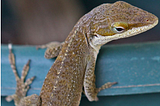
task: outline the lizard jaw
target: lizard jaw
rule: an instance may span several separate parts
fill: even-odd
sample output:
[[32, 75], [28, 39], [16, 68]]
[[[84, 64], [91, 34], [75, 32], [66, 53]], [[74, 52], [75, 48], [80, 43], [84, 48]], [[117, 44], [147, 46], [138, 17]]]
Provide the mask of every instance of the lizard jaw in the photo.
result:
[[118, 39], [130, 37], [146, 31], [152, 28], [158, 24], [158, 20], [157, 20], [152, 24], [151, 24], [144, 26], [130, 29], [122, 33], [117, 34], [110, 36], [103, 36], [96, 33], [93, 33], [97, 36], [93, 38], [90, 44], [93, 48], [98, 48], [96, 49], [101, 48], [98, 46], [101, 46], [113, 40], [117, 40]]

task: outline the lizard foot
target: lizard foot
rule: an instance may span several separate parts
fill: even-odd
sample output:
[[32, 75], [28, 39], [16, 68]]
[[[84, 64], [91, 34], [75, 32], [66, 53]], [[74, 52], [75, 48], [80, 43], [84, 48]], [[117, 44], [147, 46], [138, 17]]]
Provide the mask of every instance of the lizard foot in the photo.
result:
[[113, 85], [118, 83], [116, 82], [109, 82], [107, 83], [106, 83], [99, 88], [97, 88], [97, 93], [100, 92], [100, 91], [111, 87]]
[[55, 42], [51, 42], [47, 44], [43, 45], [36, 46], [36, 49], [38, 49], [42, 48], [40, 49], [47, 48], [47, 50], [45, 52], [45, 58], [50, 59], [55, 57], [58, 56], [59, 53], [61, 49], [63, 44], [64, 44], [64, 42], [60, 43], [60, 42], [53, 41]]
[[9, 49], [9, 58], [10, 64], [16, 79], [17, 85], [16, 91], [15, 94], [11, 95], [7, 97], [6, 96], [6, 101], [11, 102], [9, 101], [13, 100], [15, 101], [15, 105], [17, 106], [20, 102], [22, 98], [23, 99], [26, 95], [27, 91], [29, 90], [29, 86], [32, 82], [34, 80], [35, 76], [29, 79], [27, 79], [24, 83], [24, 81], [29, 70], [29, 67], [30, 59], [25, 66], [23, 68], [21, 78], [18, 76], [15, 63], [15, 57], [13, 53], [12, 52], [12, 45], [10, 44], [8, 45]]

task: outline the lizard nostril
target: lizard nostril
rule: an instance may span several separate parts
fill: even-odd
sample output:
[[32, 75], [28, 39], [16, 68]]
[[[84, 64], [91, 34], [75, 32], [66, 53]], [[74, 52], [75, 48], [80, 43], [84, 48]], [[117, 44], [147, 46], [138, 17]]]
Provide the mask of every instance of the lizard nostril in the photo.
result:
[[149, 22], [148, 18], [146, 21]]

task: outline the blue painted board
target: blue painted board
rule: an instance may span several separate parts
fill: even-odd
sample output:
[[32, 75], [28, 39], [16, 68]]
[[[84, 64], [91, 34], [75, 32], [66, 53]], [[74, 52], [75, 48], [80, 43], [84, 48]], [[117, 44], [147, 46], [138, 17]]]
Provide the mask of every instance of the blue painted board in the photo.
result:
[[[148, 94], [144, 94], [128, 95], [112, 96], [101, 96], [99, 97], [99, 101], [95, 102], [89, 102], [87, 98], [86, 97], [82, 97], [81, 101], [80, 106], [159, 106], [160, 104], [160, 99], [159, 101], [160, 95], [160, 93], [152, 93]], [[13, 102], [14, 101], [10, 102], [6, 102], [5, 100], [5, 97], [3, 96], [1, 100], [2, 100], [1, 106], [15, 106]]]
[[[118, 82], [118, 84], [113, 86], [114, 87], [101, 91], [98, 95], [98, 96], [121, 95], [140, 94], [147, 93], [160, 92], [160, 42], [155, 42], [153, 43], [146, 43], [122, 45], [111, 45], [103, 46], [98, 57], [96, 68], [96, 82], [98, 87], [109, 81], [112, 82]], [[29, 78], [33, 76], [36, 76], [36, 78], [32, 84], [31, 83], [31, 88], [28, 93], [28, 95], [30, 95], [34, 93], [39, 94], [45, 77], [48, 71], [53, 63], [55, 59], [51, 59], [49, 60], [45, 59], [43, 55], [45, 50], [36, 50], [34, 46], [23, 46], [13, 45], [13, 51], [16, 56], [16, 62], [18, 73], [20, 74], [24, 64], [26, 64], [27, 60], [31, 58], [30, 70], [28, 75], [27, 78]], [[1, 76], [2, 86], [1, 90], [2, 96], [4, 96], [14, 94], [16, 85], [14, 75], [10, 67], [8, 57], [8, 49], [7, 45], [2, 45], [1, 51], [2, 55], [1, 59], [1, 67], [2, 65]]]

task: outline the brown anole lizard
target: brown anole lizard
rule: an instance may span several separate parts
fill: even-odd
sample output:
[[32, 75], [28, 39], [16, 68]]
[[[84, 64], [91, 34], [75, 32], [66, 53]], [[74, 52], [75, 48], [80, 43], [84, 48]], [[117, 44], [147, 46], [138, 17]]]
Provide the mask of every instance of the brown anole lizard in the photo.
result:
[[[14, 96], [10, 96], [6, 99], [10, 100], [14, 99], [17, 106], [30, 106], [32, 103], [32, 106], [79, 106], [81, 98], [81, 94], [84, 90], [84, 93], [89, 101], [98, 101], [97, 93], [103, 89], [110, 87], [117, 82], [111, 82], [104, 84], [101, 88], [96, 88], [95, 81], [95, 74], [94, 74], [96, 59], [101, 46], [105, 44], [110, 41], [122, 38], [124, 38], [136, 35], [152, 28], [158, 23], [158, 18], [154, 15], [148, 12], [122, 1], [119, 1], [112, 4], [106, 3], [108, 4], [103, 4], [95, 8], [88, 13], [83, 16], [76, 24], [66, 39], [63, 43], [54, 42], [43, 46], [38, 46], [41, 48], [48, 47], [45, 56], [47, 58], [52, 58], [58, 55], [58, 56], [54, 63], [50, 69], [46, 77], [44, 82], [39, 96], [35, 94], [30, 96], [25, 97], [29, 84], [32, 82], [33, 78], [29, 79], [27, 84], [24, 83], [25, 88], [22, 89], [20, 93], [18, 90]], [[22, 83], [24, 81], [18, 81], [16, 76], [17, 84], [17, 89], [20, 90], [20, 82]], [[9, 59], [12, 60], [11, 65], [14, 68], [14, 59]], [[28, 73], [24, 71], [26, 74], [21, 76], [24, 80], [24, 76]]]

